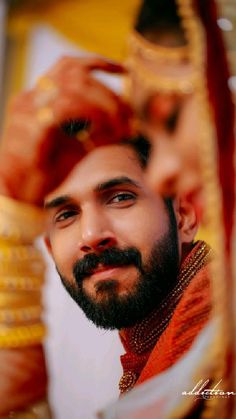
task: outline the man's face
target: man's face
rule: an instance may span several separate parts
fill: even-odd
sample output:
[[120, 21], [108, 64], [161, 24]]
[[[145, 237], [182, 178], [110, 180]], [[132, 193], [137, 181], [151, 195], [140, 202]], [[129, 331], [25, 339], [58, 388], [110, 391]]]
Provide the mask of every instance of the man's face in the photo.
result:
[[174, 217], [170, 215], [163, 198], [149, 190], [145, 183], [144, 171], [134, 150], [127, 146], [113, 145], [96, 149], [86, 156], [73, 170], [65, 182], [46, 198], [49, 219], [47, 243], [63, 283], [68, 291], [90, 319], [98, 326], [111, 329], [131, 326], [143, 318], [156, 308], [176, 281], [179, 261], [177, 233]]

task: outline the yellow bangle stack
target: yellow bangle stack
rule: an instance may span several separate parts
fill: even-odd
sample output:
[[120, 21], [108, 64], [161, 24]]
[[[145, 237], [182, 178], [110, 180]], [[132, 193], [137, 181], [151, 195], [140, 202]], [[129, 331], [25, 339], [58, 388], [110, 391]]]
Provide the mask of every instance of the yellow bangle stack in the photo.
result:
[[29, 346], [41, 343], [45, 335], [46, 331], [41, 319], [42, 311], [41, 294], [41, 290], [44, 280], [44, 274], [45, 268], [43, 260], [39, 250], [34, 247], [34, 239], [43, 231], [44, 223], [44, 219], [43, 212], [39, 209], [23, 203], [20, 203], [4, 196], [0, 196], [0, 348], [13, 348]]

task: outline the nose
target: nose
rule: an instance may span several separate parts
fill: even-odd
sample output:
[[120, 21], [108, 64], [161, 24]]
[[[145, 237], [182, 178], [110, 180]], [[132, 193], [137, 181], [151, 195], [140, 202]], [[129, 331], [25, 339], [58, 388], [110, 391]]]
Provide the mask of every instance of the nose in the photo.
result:
[[101, 252], [107, 248], [115, 246], [117, 243], [115, 236], [110, 227], [110, 224], [106, 218], [100, 213], [96, 209], [91, 210], [91, 209], [83, 214], [81, 218], [81, 232], [80, 251], [85, 254], [95, 252]]

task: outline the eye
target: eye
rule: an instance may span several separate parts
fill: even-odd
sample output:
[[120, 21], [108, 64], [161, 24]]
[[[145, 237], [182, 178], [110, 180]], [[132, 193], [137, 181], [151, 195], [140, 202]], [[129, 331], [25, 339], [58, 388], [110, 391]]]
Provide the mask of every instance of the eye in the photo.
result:
[[55, 218], [55, 222], [57, 223], [61, 223], [64, 222], [69, 221], [78, 214], [78, 211], [73, 209], [65, 209], [67, 210], [60, 211], [60, 212], [56, 214]]
[[126, 192], [120, 192], [113, 196], [108, 202], [109, 204], [113, 204], [121, 206], [127, 206], [132, 204], [136, 199], [137, 198], [135, 194], [134, 193]]

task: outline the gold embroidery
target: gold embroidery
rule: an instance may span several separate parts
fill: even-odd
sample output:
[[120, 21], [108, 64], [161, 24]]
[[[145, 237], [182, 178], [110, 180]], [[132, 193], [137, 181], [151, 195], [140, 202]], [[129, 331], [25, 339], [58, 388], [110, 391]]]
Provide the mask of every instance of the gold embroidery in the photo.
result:
[[[134, 354], [141, 355], [151, 350], [155, 345], [157, 341], [167, 326], [173, 314], [174, 310], [182, 295], [184, 290], [189, 284], [191, 280], [204, 265], [209, 261], [212, 250], [206, 243], [199, 241], [196, 245], [195, 250], [192, 255], [190, 255], [183, 264], [179, 275], [177, 283], [173, 290], [166, 297], [160, 307], [147, 318], [142, 321], [133, 328], [132, 329], [132, 335], [129, 343], [131, 350]], [[138, 374], [133, 371], [126, 370], [121, 378], [119, 386], [121, 393], [129, 391], [134, 385], [138, 378]]]
[[[141, 354], [151, 349], [154, 345], [167, 326], [172, 316], [174, 310], [182, 295], [183, 291], [190, 282], [191, 280], [207, 261], [211, 252], [211, 250], [206, 243], [202, 242], [199, 248], [187, 262], [187, 264], [183, 266], [179, 275], [177, 283], [173, 290], [167, 296], [157, 311], [134, 327], [134, 332], [130, 343], [134, 353]], [[150, 322], [154, 328], [148, 333], [147, 333]]]
[[119, 384], [119, 388], [121, 393], [124, 393], [130, 390], [130, 388], [132, 388], [137, 380], [138, 376], [135, 372], [131, 371], [126, 371], [121, 378]]

